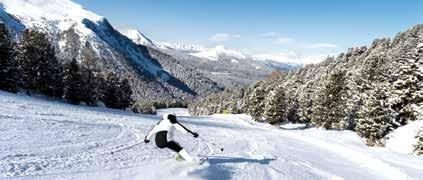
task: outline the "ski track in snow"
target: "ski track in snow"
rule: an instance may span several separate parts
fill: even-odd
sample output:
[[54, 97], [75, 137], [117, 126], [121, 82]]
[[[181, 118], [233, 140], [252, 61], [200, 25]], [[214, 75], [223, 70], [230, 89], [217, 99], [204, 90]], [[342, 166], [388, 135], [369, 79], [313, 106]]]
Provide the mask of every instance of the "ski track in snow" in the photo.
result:
[[[157, 149], [153, 143], [143, 144], [143, 137], [160, 118], [160, 116], [132, 114], [128, 112], [99, 108], [77, 106], [19, 95], [0, 92], [0, 178], [24, 179], [244, 179], [396, 179], [423, 179], [423, 158], [411, 155], [396, 153], [384, 148], [369, 148], [351, 131], [326, 131], [314, 128], [303, 130], [285, 130], [268, 125], [252, 122], [247, 115], [215, 115], [207, 117], [189, 117], [185, 109], [174, 109], [160, 110], [159, 114], [170, 112], [179, 115], [180, 121], [199, 133], [201, 138], [195, 139], [188, 135], [181, 134], [175, 139], [192, 154], [208, 157], [208, 162], [200, 166], [184, 162], [175, 162], [172, 151]], [[224, 152], [220, 151], [220, 147], [224, 147]], [[202, 137], [208, 141], [201, 141]]]

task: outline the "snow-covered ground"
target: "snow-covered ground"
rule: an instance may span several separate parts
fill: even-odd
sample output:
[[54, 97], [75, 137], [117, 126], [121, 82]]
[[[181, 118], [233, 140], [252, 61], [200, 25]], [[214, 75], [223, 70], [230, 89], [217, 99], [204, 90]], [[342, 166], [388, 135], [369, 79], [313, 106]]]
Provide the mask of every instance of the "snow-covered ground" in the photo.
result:
[[410, 123], [406, 125], [395, 130], [387, 136], [386, 141], [386, 147], [393, 151], [399, 152], [402, 153], [412, 153], [414, 149], [413, 145], [417, 144], [417, 140], [415, 137], [420, 129], [423, 129], [423, 120], [419, 120]]
[[[386, 148], [368, 148], [355, 133], [348, 131], [326, 131], [319, 129], [300, 130], [296, 127], [290, 130], [278, 128], [269, 125], [252, 122], [247, 115], [216, 115], [208, 117], [191, 117], [182, 109], [160, 110], [160, 114], [168, 111], [182, 115], [180, 121], [199, 133], [208, 142], [185, 135], [181, 135], [177, 139], [190, 153], [209, 157], [209, 162], [200, 166], [173, 160], [173, 153], [168, 150], [159, 150], [153, 143], [144, 144], [143, 139], [148, 130], [159, 120], [159, 116], [135, 114], [121, 111], [69, 105], [61, 102], [54, 102], [0, 92], [0, 178], [15, 177], [14, 179], [244, 179], [391, 179], [423, 179], [423, 157], [392, 152]], [[223, 153], [219, 148], [224, 147]]]

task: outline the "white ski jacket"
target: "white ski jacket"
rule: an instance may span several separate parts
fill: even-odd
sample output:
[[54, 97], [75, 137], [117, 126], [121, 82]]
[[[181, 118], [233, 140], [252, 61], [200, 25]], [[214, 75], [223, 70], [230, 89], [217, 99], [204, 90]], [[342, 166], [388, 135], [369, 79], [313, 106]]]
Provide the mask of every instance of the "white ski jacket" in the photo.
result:
[[161, 131], [167, 131], [167, 139], [168, 141], [172, 141], [174, 136], [175, 129], [176, 129], [185, 134], [189, 132], [188, 130], [183, 127], [178, 123], [172, 123], [168, 118], [168, 114], [166, 114], [162, 117], [164, 118], [156, 125], [154, 127], [148, 134], [146, 137], [147, 140], [150, 140], [153, 135]]

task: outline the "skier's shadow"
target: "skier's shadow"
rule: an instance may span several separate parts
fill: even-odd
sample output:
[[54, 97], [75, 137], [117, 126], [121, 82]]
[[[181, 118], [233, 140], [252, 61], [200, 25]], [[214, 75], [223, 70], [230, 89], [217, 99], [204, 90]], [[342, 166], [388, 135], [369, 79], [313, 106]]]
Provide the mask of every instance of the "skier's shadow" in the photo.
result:
[[249, 163], [266, 164], [270, 164], [270, 162], [275, 160], [277, 159], [268, 158], [260, 159], [256, 159], [237, 157], [232, 157], [214, 156], [209, 156], [208, 159], [209, 164], [211, 165], [215, 165], [231, 163]]
[[271, 163], [270, 162], [275, 160], [277, 159], [264, 158], [266, 159], [254, 159], [238, 157], [233, 157], [213, 156], [207, 156], [209, 165], [206, 169], [199, 170], [199, 172], [202, 176], [203, 178], [212, 180], [217, 179], [222, 180], [226, 180], [233, 179], [231, 178], [235, 170], [235, 169], [231, 167], [226, 165], [226, 164], [239, 163], [254, 163], [266, 165]]

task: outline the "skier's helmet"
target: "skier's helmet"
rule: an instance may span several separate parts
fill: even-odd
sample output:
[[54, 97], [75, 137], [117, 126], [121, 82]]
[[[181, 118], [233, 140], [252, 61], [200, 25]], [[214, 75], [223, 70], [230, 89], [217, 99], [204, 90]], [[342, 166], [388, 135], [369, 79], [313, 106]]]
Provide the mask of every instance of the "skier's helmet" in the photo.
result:
[[177, 119], [176, 115], [172, 114], [164, 114], [163, 117], [164, 120], [168, 119], [172, 124], [173, 124], [177, 123]]

